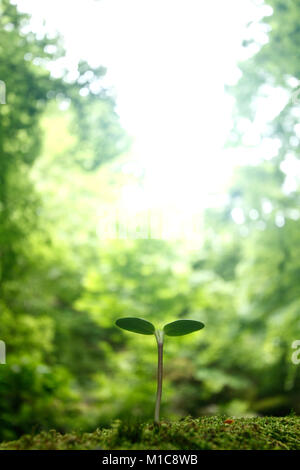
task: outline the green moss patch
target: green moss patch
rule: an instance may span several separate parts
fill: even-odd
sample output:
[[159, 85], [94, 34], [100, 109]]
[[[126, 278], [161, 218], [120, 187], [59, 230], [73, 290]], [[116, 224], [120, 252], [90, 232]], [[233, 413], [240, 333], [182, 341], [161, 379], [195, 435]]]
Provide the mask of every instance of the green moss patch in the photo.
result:
[[37, 435], [24, 435], [18, 441], [5, 442], [0, 445], [0, 450], [47, 449], [55, 449], [59, 450], [72, 449], [88, 450], [92, 449], [105, 450], [121, 449], [172, 450], [209, 450], [250, 449], [295, 450], [300, 448], [300, 417], [271, 417], [228, 419], [221, 417], [203, 417], [196, 419], [188, 418], [178, 421], [164, 422], [158, 427], [151, 423], [129, 423], [118, 421], [114, 422], [110, 428], [98, 429], [92, 433], [71, 433], [63, 435], [55, 431], [43, 432]]

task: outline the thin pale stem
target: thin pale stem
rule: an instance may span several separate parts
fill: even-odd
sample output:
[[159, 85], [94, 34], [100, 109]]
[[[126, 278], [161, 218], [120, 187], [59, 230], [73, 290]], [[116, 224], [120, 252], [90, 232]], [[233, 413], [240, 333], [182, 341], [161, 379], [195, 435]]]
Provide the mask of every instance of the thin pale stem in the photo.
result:
[[157, 341], [158, 351], [158, 357], [157, 380], [157, 392], [156, 396], [155, 415], [154, 420], [156, 424], [160, 424], [160, 408], [162, 392], [163, 372], [163, 332], [159, 330], [155, 332], [155, 336]]

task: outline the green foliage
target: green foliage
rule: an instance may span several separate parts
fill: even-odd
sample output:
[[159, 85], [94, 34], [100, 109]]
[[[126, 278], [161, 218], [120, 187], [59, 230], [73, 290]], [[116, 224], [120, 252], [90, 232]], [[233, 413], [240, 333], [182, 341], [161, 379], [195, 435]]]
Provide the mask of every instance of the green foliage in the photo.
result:
[[[115, 112], [113, 99], [101, 88], [98, 94], [90, 93], [85, 97], [80, 96], [80, 89], [87, 88], [96, 81], [100, 81], [106, 71], [102, 68], [92, 70], [84, 61], [78, 65], [78, 79], [74, 82], [67, 81], [67, 76], [55, 80], [45, 66], [64, 54], [58, 38], [50, 40], [47, 36], [39, 39], [31, 32], [23, 33], [28, 27], [29, 17], [19, 13], [16, 7], [7, 0], [0, 0], [0, 37], [1, 45], [0, 78], [6, 85], [6, 104], [0, 106], [0, 205], [1, 209], [0, 230], [1, 259], [0, 266], [0, 289], [4, 288], [5, 281], [21, 276], [28, 261], [28, 246], [26, 242], [33, 231], [40, 229], [36, 215], [40, 209], [40, 201], [32, 183], [30, 169], [40, 154], [42, 145], [41, 119], [50, 100], [69, 101], [73, 112], [72, 131], [76, 137], [72, 151], [73, 164], [77, 163], [87, 169], [94, 168], [120, 154], [128, 143]], [[54, 48], [55, 52], [50, 52]]]
[[[64, 157], [69, 168], [82, 173], [84, 167], [96, 167], [117, 155], [123, 149], [127, 139], [119, 124], [112, 99], [101, 87], [98, 94], [91, 93], [83, 99], [79, 91], [104, 76], [105, 70], [100, 68], [93, 71], [84, 63], [79, 64], [77, 80], [70, 83], [66, 77], [54, 79], [47, 68], [48, 64], [64, 54], [59, 38], [37, 37], [31, 32], [27, 15], [20, 14], [15, 6], [7, 0], [0, 0], [0, 79], [6, 84], [6, 105], [0, 105], [0, 336], [7, 346], [7, 364], [0, 369], [0, 390], [1, 412], [0, 439], [11, 438], [36, 427], [46, 428], [50, 426], [66, 430], [80, 413], [77, 401], [80, 396], [79, 383], [89, 383], [91, 374], [97, 369], [96, 363], [102, 356], [98, 346], [103, 334], [92, 320], [81, 313], [72, 311], [72, 305], [81, 288], [81, 277], [71, 249], [67, 254], [61, 239], [54, 214], [50, 215], [44, 202], [46, 195], [36, 181], [36, 172], [42, 153], [50, 162], [54, 152], [43, 146], [42, 124], [46, 114], [55, 109], [64, 125], [61, 135], [55, 134], [52, 138], [62, 150], [61, 142], [70, 142]], [[83, 128], [87, 138], [97, 126], [98, 136], [91, 148], [75, 126]], [[58, 110], [54, 103], [68, 102], [70, 106], [68, 114]], [[42, 173], [39, 182], [47, 180], [47, 171]], [[56, 185], [55, 194], [59, 192]]]
[[[164, 326], [163, 329], [164, 333], [168, 336], [180, 336], [185, 335], [204, 328], [204, 324], [200, 322], [193, 320], [177, 320]], [[116, 321], [116, 325], [123, 329], [133, 332], [146, 335], [150, 335], [155, 333], [155, 329], [154, 325], [147, 321], [142, 319], [136, 318], [129, 318], [121, 318]]]
[[163, 330], [166, 335], [169, 336], [180, 336], [192, 333], [193, 332], [201, 329], [204, 328], [204, 324], [200, 322], [193, 320], [177, 320], [175, 321], [170, 323], [164, 326]]
[[155, 328], [153, 324], [145, 320], [138, 318], [133, 318], [127, 317], [129, 318], [121, 318], [116, 321], [116, 325], [125, 330], [145, 335], [150, 335], [154, 334], [155, 330]]
[[[28, 30], [28, 18], [7, 0], [0, 0], [0, 79], [6, 83], [7, 105], [0, 105], [0, 338], [7, 344], [7, 365], [0, 365], [0, 439], [12, 439], [35, 430], [56, 428], [64, 433], [73, 429], [93, 430], [118, 418], [127, 423], [129, 416], [143, 420], [151, 419], [155, 392], [156, 354], [151, 338], [123, 334], [113, 325], [119, 317], [140, 317], [161, 329], [176, 318], [175, 326], [190, 318], [207, 327], [205, 335], [190, 335], [187, 349], [185, 337], [166, 343], [165, 352], [163, 413], [174, 418], [226, 413], [234, 416], [285, 415], [292, 409], [299, 414], [300, 368], [291, 362], [293, 340], [300, 338], [299, 278], [300, 196], [298, 181], [289, 188], [285, 171], [287, 160], [299, 159], [299, 103], [291, 98], [296, 89], [294, 84], [299, 78], [299, 1], [268, 0], [275, 12], [261, 21], [269, 40], [241, 66], [243, 76], [233, 91], [236, 98], [236, 125], [232, 137], [235, 145], [243, 141], [243, 122], [251, 125], [266, 87], [281, 87], [288, 97], [284, 108], [260, 133], [278, 143], [278, 154], [238, 168], [222, 207], [206, 210], [200, 248], [192, 252], [176, 243], [159, 240], [100, 240], [99, 219], [106, 210], [112, 210], [126, 177], [122, 171], [128, 139], [120, 125], [113, 99], [101, 86], [105, 68], [93, 69], [84, 62], [79, 63], [77, 80], [71, 82], [67, 76], [55, 80], [46, 67], [64, 53], [59, 39], [39, 38]], [[163, 446], [203, 445], [210, 448], [251, 444], [255, 448], [295, 448], [294, 419], [237, 421], [233, 438], [218, 417], [189, 422], [193, 437], [189, 441], [184, 430], [173, 442], [170, 436], [177, 432], [179, 424], [169, 425], [156, 437], [148, 424], [143, 427], [147, 445], [156, 447], [160, 438]], [[81, 438], [76, 435], [41, 434], [40, 446], [71, 446], [123, 445], [126, 433], [136, 440], [141, 432], [122, 426]], [[33, 437], [19, 441], [19, 446], [39, 446]], [[243, 215], [244, 223], [234, 223], [233, 214], [236, 209]], [[260, 433], [250, 441], [257, 425]], [[207, 441], [203, 429], [212, 431]], [[62, 112], [61, 105], [68, 103], [70, 108]], [[212, 438], [217, 428], [220, 438]]]

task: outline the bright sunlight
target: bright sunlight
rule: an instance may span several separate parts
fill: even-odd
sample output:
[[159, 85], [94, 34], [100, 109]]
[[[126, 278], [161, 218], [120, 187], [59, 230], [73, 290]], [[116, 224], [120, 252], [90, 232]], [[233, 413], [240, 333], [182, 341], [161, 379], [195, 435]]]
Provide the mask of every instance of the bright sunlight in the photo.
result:
[[232, 173], [233, 167], [247, 154], [240, 151], [237, 159], [235, 152], [223, 148], [232, 124], [231, 117], [233, 101], [223, 88], [227, 84], [234, 84], [239, 77], [238, 60], [246, 57], [241, 46], [248, 20], [257, 21], [268, 8], [260, 10], [249, 0], [212, 0], [206, 3], [195, 0], [154, 0], [150, 1], [132, 0], [103, 0], [98, 2], [86, 0], [83, 7], [81, 2], [72, 2], [72, 12], [68, 1], [46, 0], [39, 2], [32, 0], [18, 0], [17, 4], [32, 15], [32, 27], [34, 31], [60, 32], [63, 36], [67, 54], [52, 67], [52, 72], [59, 76], [63, 67], [73, 72], [79, 59], [85, 59], [93, 66], [103, 65], [107, 68], [106, 85], [114, 90], [121, 122], [133, 139], [130, 157], [124, 170], [144, 175], [142, 184], [131, 184], [124, 187], [119, 199], [123, 206], [133, 210], [174, 208], [183, 212], [199, 212], [202, 208], [218, 205], [224, 196], [224, 190]]

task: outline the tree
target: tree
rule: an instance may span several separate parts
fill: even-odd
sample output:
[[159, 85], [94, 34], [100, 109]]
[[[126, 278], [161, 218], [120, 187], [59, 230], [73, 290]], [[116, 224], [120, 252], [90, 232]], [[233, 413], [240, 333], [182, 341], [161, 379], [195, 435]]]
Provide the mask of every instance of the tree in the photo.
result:
[[[6, 103], [0, 106], [0, 337], [6, 342], [8, 354], [8, 364], [0, 369], [0, 395], [2, 420], [0, 438], [13, 438], [17, 434], [28, 431], [38, 422], [65, 430], [69, 422], [65, 415], [69, 413], [77, 416], [76, 401], [79, 395], [75, 385], [71, 386], [72, 369], [66, 370], [71, 361], [75, 365], [77, 352], [74, 344], [66, 342], [66, 338], [77, 340], [77, 348], [81, 338], [86, 346], [91, 331], [98, 340], [100, 334], [92, 320], [78, 313], [75, 319], [72, 304], [81, 287], [81, 278], [73, 262], [74, 254], [71, 249], [67, 251], [56, 242], [55, 227], [50, 231], [51, 213], [45, 217], [45, 207], [34, 177], [34, 169], [44, 150], [43, 144], [42, 119], [48, 111], [50, 102], [69, 103], [71, 117], [69, 135], [73, 135], [73, 147], [65, 157], [69, 165], [77, 166], [80, 172], [92, 170], [117, 156], [127, 146], [127, 140], [114, 109], [114, 100], [100, 84], [105, 72], [103, 67], [94, 70], [83, 62], [79, 63], [77, 80], [69, 81], [66, 72], [58, 80], [50, 74], [48, 65], [64, 54], [60, 39], [39, 38], [30, 31], [29, 17], [23, 14], [8, 0], [0, 0], [0, 78], [6, 85]], [[88, 376], [91, 357], [99, 358], [99, 354], [90, 342], [89, 359], [81, 360], [78, 381], [83, 380]], [[62, 344], [70, 346], [63, 351], [57, 351]], [[90, 85], [99, 81], [98, 92]]]

